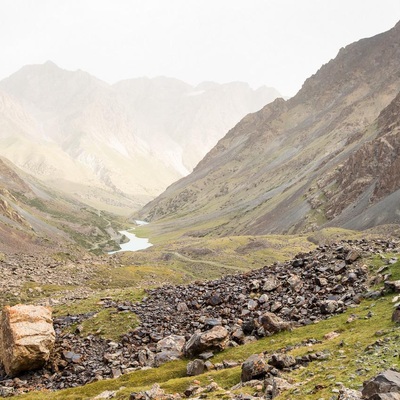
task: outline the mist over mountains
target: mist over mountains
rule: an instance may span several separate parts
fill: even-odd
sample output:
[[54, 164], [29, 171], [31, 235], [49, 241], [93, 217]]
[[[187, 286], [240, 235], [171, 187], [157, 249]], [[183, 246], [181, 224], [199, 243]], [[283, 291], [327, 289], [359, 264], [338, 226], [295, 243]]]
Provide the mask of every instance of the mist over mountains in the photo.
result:
[[14, 74], [0, 82], [0, 155], [7, 158], [24, 171], [31, 174], [53, 188], [65, 191], [80, 201], [99, 208], [126, 214], [138, 208], [153, 198], [174, 181], [189, 173], [198, 162], [219, 139], [246, 114], [258, 109], [280, 95], [275, 89], [263, 87], [254, 91], [245, 83], [230, 83], [226, 84], [206, 83], [193, 87], [176, 79], [166, 78], [139, 78], [120, 82], [110, 85], [82, 71], [65, 71], [50, 61], [42, 65], [25, 66]]

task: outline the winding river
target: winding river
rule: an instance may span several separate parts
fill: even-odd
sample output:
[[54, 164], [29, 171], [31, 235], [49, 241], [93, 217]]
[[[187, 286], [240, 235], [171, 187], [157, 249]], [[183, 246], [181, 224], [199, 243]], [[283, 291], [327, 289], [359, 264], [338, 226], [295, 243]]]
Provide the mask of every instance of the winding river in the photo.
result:
[[[148, 238], [138, 238], [134, 233], [127, 231], [120, 231], [118, 232], [125, 236], [130, 240], [126, 243], [120, 244], [121, 249], [116, 251], [109, 252], [108, 254], [113, 254], [118, 252], [129, 251], [136, 251], [145, 249], [152, 246], [153, 245], [149, 242]], [[136, 223], [139, 226], [148, 224], [144, 221], [141, 221], [137, 220]]]

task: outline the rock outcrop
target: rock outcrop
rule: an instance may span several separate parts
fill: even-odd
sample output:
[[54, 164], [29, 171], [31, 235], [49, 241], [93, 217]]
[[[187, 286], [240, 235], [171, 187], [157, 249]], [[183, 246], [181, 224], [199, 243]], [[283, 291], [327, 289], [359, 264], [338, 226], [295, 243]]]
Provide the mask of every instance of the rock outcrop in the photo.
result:
[[12, 307], [7, 306], [2, 310], [1, 325], [1, 346], [0, 353], [1, 361], [8, 375], [14, 376], [23, 371], [36, 369], [41, 367], [48, 361], [50, 354], [55, 342], [55, 333], [53, 327], [50, 309], [42, 306], [21, 305], [17, 305]]

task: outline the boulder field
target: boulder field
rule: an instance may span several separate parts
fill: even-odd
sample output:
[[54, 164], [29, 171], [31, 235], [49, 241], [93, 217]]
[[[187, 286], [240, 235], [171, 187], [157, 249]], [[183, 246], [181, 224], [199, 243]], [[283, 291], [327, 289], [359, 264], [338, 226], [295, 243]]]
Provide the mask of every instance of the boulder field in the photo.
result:
[[70, 326], [91, 317], [93, 313], [60, 317], [54, 320], [56, 340], [52, 356], [44, 368], [20, 375], [18, 379], [9, 379], [4, 371], [0, 373], [1, 385], [15, 388], [17, 392], [35, 389], [59, 389], [82, 385], [98, 380], [115, 377], [140, 368], [157, 366], [167, 361], [185, 356], [207, 360], [213, 352], [247, 343], [283, 330], [309, 324], [343, 311], [348, 307], [360, 302], [363, 297], [379, 297], [388, 287], [381, 290], [368, 291], [368, 285], [380, 281], [390, 281], [390, 277], [383, 268], [375, 277], [368, 277], [368, 269], [363, 260], [367, 257], [388, 252], [399, 252], [398, 242], [383, 240], [359, 240], [319, 246], [316, 250], [305, 254], [300, 254], [291, 261], [276, 264], [242, 274], [230, 275], [214, 281], [198, 281], [185, 285], [174, 286], [166, 285], [156, 289], [148, 290], [147, 295], [141, 302], [134, 303], [127, 301], [117, 303], [108, 297], [102, 300], [103, 307], [119, 313], [134, 313], [140, 318], [140, 325], [134, 330], [123, 335], [118, 341], [107, 340], [95, 335], [82, 336], [78, 331], [71, 333]]

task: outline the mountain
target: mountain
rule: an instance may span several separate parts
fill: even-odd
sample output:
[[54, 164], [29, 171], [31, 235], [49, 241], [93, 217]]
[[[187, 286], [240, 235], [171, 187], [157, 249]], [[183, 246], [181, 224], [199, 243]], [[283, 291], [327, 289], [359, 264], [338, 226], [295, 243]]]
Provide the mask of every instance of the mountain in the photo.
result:
[[274, 88], [261, 87], [254, 91], [247, 83], [233, 82], [225, 84], [218, 84], [211, 82], [205, 82], [195, 87], [175, 79], [160, 77], [154, 79], [142, 78], [127, 80], [117, 83], [113, 87], [121, 96], [128, 107], [136, 126], [136, 135], [148, 143], [153, 154], [170, 164], [186, 176], [218, 141], [226, 131], [235, 125], [246, 114], [260, 109], [266, 104], [281, 96]]
[[363, 144], [347, 158], [343, 164], [336, 168], [332, 175], [317, 182], [321, 191], [326, 197], [325, 206], [327, 218], [333, 222], [345, 227], [350, 226], [360, 229], [371, 226], [398, 221], [400, 216], [399, 207], [400, 185], [400, 91], [393, 101], [381, 112], [370, 131], [371, 138]]
[[83, 248], [92, 249], [104, 246], [116, 246], [115, 242], [120, 242], [121, 236], [115, 230], [110, 222], [111, 217], [79, 202], [63, 194], [47, 187], [41, 182], [18, 168], [6, 159], [0, 157], [0, 251], [7, 253], [37, 253], [62, 251], [75, 252]]
[[[0, 154], [55, 189], [65, 191], [80, 201], [95, 207], [126, 214], [138, 208], [153, 198], [174, 181], [186, 174], [230, 127], [249, 111], [259, 108], [275, 96], [267, 89], [252, 90], [245, 84], [205, 85], [202, 101], [193, 101], [191, 94], [195, 88], [176, 80], [163, 78], [153, 80], [143, 79], [121, 82], [112, 86], [82, 71], [65, 71], [50, 61], [42, 65], [26, 66], [0, 83]], [[209, 119], [207, 110], [213, 107], [214, 102], [219, 104], [213, 123], [204, 122]], [[179, 127], [182, 114], [187, 116], [187, 122]], [[190, 154], [191, 146], [197, 149]], [[182, 161], [186, 154], [189, 161]], [[196, 125], [198, 129], [188, 129]]]
[[223, 235], [232, 234], [290, 233], [310, 230], [325, 225], [365, 228], [379, 223], [399, 222], [398, 141], [398, 94], [400, 90], [400, 22], [395, 27], [387, 32], [359, 41], [341, 49], [335, 59], [330, 61], [306, 81], [297, 95], [286, 101], [278, 99], [257, 112], [248, 115], [226, 134], [189, 175], [169, 187], [164, 193], [144, 207], [139, 216], [150, 221], [157, 221], [160, 231], [182, 230], [201, 237], [210, 233]]

